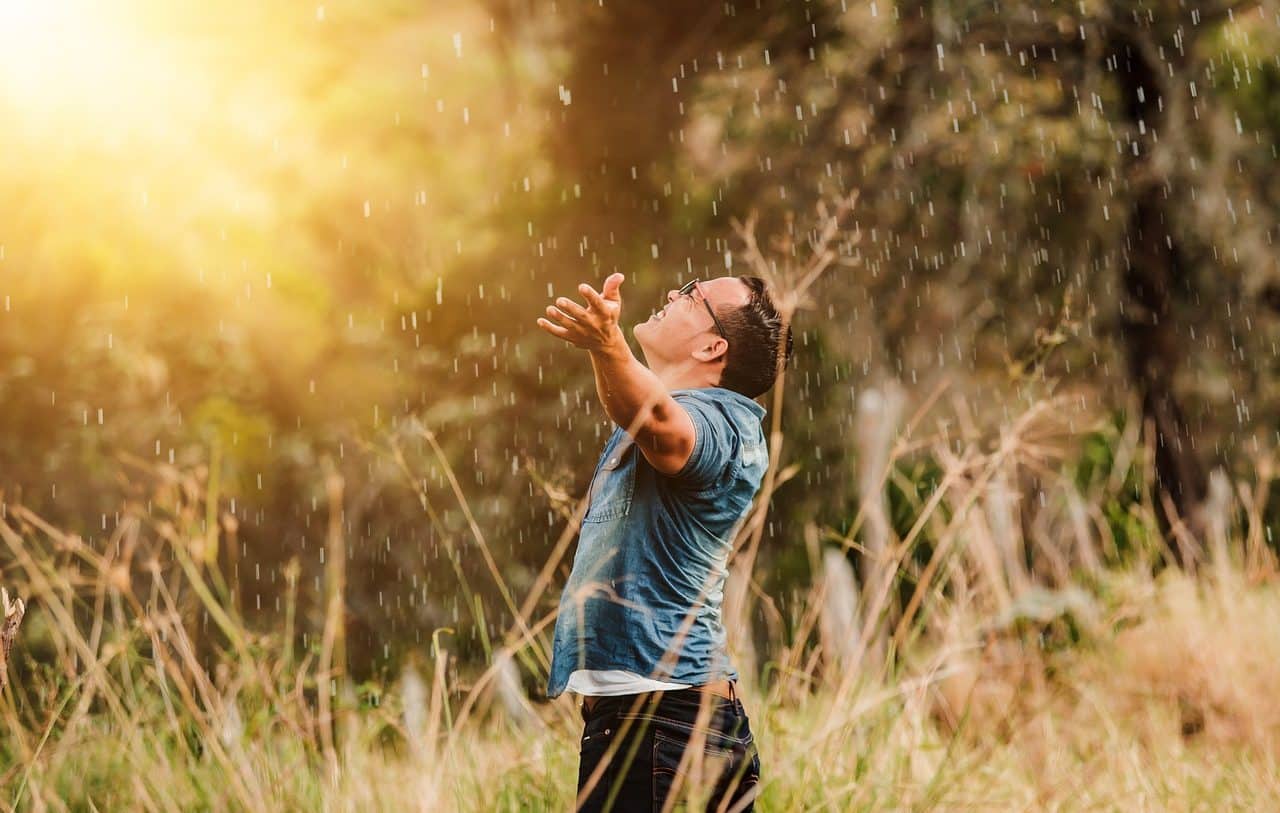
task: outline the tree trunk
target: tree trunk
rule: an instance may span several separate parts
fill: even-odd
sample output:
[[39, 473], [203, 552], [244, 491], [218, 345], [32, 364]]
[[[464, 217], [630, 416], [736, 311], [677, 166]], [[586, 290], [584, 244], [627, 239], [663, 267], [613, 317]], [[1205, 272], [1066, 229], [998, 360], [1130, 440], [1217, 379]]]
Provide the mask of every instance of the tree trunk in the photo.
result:
[[1192, 568], [1201, 555], [1184, 541], [1187, 535], [1170, 533], [1178, 521], [1194, 518], [1206, 494], [1207, 479], [1173, 385], [1182, 355], [1170, 296], [1175, 284], [1185, 284], [1186, 269], [1180, 261], [1177, 237], [1170, 233], [1166, 211], [1167, 187], [1155, 175], [1150, 157], [1155, 135], [1165, 122], [1157, 102], [1161, 85], [1156, 75], [1159, 66], [1149, 64], [1138, 46], [1122, 39], [1112, 51], [1120, 66], [1117, 76], [1126, 102], [1125, 111], [1138, 147], [1129, 161], [1128, 174], [1133, 194], [1133, 205], [1128, 217], [1123, 283], [1127, 297], [1122, 307], [1122, 332], [1131, 379], [1141, 392], [1144, 424], [1154, 430], [1155, 458], [1155, 482], [1151, 485], [1156, 506], [1173, 505], [1177, 517], [1158, 509], [1157, 517], [1166, 538], [1179, 540], [1172, 546], [1179, 566]]

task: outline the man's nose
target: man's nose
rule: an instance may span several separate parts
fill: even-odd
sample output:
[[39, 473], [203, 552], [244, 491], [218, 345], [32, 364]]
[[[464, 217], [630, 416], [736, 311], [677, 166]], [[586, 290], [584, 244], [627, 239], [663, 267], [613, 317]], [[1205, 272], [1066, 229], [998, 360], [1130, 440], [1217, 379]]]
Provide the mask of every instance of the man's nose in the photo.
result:
[[667, 301], [669, 302], [674, 301], [679, 295], [679, 291], [672, 289], [668, 291]]

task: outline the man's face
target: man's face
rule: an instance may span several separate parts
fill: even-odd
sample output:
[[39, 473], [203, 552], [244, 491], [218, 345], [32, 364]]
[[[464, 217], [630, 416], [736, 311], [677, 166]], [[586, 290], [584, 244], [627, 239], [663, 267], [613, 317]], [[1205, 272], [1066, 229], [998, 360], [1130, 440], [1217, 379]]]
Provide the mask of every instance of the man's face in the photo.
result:
[[748, 288], [735, 277], [727, 276], [701, 282], [688, 295], [681, 295], [677, 289], [667, 291], [667, 304], [648, 319], [633, 328], [633, 332], [648, 362], [669, 364], [680, 363], [714, 350], [721, 337], [714, 320], [703, 303], [704, 298], [718, 314], [746, 305], [750, 295]]

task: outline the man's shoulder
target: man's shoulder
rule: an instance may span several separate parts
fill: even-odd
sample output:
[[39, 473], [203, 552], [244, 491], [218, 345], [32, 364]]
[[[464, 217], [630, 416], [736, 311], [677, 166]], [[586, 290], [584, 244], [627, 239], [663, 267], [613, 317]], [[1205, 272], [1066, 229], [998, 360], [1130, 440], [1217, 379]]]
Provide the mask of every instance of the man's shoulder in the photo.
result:
[[728, 389], [715, 387], [685, 390], [671, 393], [677, 402], [694, 412], [710, 427], [709, 436], [727, 452], [741, 455], [743, 465], [751, 465], [767, 457], [762, 422], [765, 413], [764, 408], [751, 399]]

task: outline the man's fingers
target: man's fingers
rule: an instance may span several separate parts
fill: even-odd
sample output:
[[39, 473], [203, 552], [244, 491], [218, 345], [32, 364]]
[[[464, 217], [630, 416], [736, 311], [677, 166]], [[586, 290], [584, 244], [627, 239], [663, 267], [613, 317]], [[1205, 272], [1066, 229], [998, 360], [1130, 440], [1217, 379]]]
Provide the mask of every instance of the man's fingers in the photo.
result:
[[569, 340], [570, 331], [565, 328], [552, 324], [549, 320], [539, 317], [537, 321], [538, 326], [546, 332], [560, 339]]
[[604, 299], [593, 287], [586, 283], [581, 283], [578, 290], [585, 296], [592, 307], [598, 309], [603, 313], [607, 313], [606, 303]]
[[588, 311], [577, 303], [565, 297], [561, 297], [556, 300], [555, 306], [570, 316], [580, 321], [587, 319], [589, 315]]
[[616, 301], [620, 300], [619, 291], [621, 285], [625, 279], [625, 275], [619, 272], [616, 272], [608, 277], [603, 286], [602, 296], [606, 299]]
[[548, 306], [547, 312], [551, 319], [542, 318], [537, 321], [548, 332], [577, 346], [584, 333], [583, 325], [553, 306]]
[[567, 313], [559, 309], [555, 306], [547, 306], [546, 311], [547, 316], [558, 323], [569, 326], [573, 326], [577, 324], [577, 320]]
[[580, 347], [588, 347], [593, 345], [601, 329], [615, 322], [620, 303], [616, 293], [624, 275], [616, 273], [606, 279], [605, 284], [614, 294], [612, 299], [606, 299], [590, 285], [586, 283], [579, 285], [579, 290], [586, 300], [586, 307], [567, 297], [557, 297], [555, 304], [546, 306], [546, 315], [536, 321], [543, 331]]

